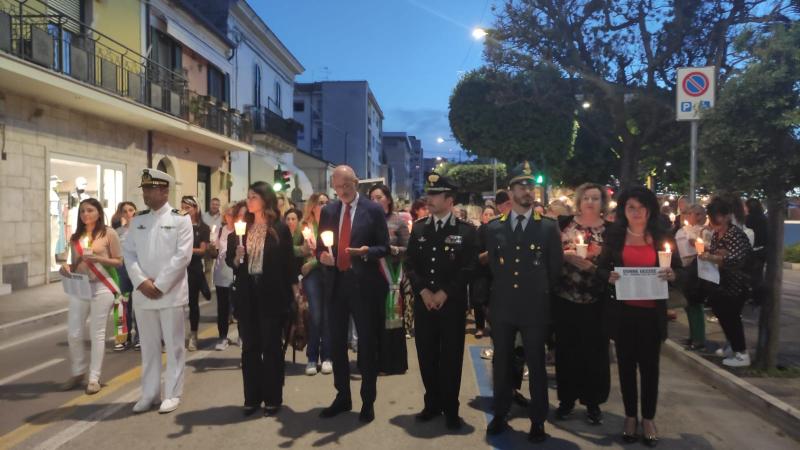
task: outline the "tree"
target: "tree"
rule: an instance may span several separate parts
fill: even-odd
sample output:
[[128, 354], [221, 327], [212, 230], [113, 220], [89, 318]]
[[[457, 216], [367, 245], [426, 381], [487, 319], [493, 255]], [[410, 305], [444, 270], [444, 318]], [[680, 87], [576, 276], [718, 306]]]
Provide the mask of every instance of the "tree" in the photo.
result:
[[[463, 164], [447, 164], [440, 170], [441, 174], [448, 177], [459, 186], [462, 192], [479, 193], [488, 191], [492, 191], [494, 178], [493, 164], [486, 164], [467, 163]], [[497, 172], [497, 182], [498, 188], [502, 188], [506, 186], [507, 178], [506, 164], [498, 163], [496, 168]]]
[[467, 73], [460, 81], [451, 95], [449, 118], [452, 131], [458, 142], [471, 153], [480, 157], [496, 158], [512, 166], [524, 160], [530, 161], [537, 169], [558, 170], [568, 155], [572, 134], [573, 111], [574, 103], [572, 90], [568, 82], [555, 70], [545, 67], [537, 67], [526, 73], [510, 74], [483, 68]]
[[550, 64], [566, 77], [581, 80], [584, 94], [606, 109], [612, 121], [613, 149], [619, 156], [619, 175], [623, 185], [630, 185], [641, 176], [640, 161], [649, 155], [657, 154], [674, 143], [664, 142], [655, 148], [652, 143], [678, 125], [674, 120], [674, 100], [670, 92], [674, 89], [677, 67], [688, 66], [716, 65], [723, 80], [739, 62], [731, 44], [733, 37], [747, 24], [785, 22], [792, 9], [791, 0], [686, 0], [656, 4], [650, 0], [507, 0], [496, 12], [495, 29], [489, 30], [484, 53], [494, 69], [512, 72], [527, 71], [542, 64]]
[[775, 368], [777, 359], [780, 306], [782, 291], [783, 238], [785, 214], [787, 204], [786, 193], [800, 184], [800, 74], [800, 26], [796, 23], [790, 26], [775, 26], [762, 34], [746, 31], [737, 43], [739, 48], [749, 55], [744, 71], [732, 75], [722, 88], [715, 108], [702, 119], [701, 155], [709, 172], [719, 187], [755, 192], [763, 190], [767, 201], [769, 229], [765, 283], [769, 290], [760, 314], [756, 367], [766, 370]]

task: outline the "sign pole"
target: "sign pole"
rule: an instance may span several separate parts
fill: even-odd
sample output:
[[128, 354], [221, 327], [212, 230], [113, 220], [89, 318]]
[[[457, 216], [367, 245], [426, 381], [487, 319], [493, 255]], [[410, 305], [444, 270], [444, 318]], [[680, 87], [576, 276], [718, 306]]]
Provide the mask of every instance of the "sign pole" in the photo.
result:
[[690, 174], [689, 197], [689, 203], [693, 205], [696, 201], [696, 189], [697, 167], [697, 157], [698, 135], [698, 120], [692, 120], [691, 122], [690, 152]]

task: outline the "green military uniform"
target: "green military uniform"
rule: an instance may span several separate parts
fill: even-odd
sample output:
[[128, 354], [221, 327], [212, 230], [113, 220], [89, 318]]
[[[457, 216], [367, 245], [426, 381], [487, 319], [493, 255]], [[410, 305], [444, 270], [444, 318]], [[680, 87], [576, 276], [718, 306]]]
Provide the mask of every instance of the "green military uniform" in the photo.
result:
[[[531, 400], [529, 414], [534, 425], [543, 425], [548, 412], [547, 381], [545, 365], [545, 343], [548, 334], [550, 319], [550, 293], [559, 279], [563, 257], [560, 234], [557, 223], [528, 209], [522, 215], [512, 210], [509, 214], [487, 224], [486, 243], [493, 280], [491, 290], [490, 311], [493, 343], [495, 348], [493, 370], [494, 392], [494, 413], [496, 418], [505, 418], [509, 411], [512, 399], [512, 363], [515, 336], [519, 332], [522, 337], [526, 361], [530, 371], [529, 379]], [[529, 165], [525, 163], [514, 172], [510, 185], [519, 184], [532, 185], [534, 182]]]
[[[443, 412], [448, 417], [448, 427], [458, 425], [459, 394], [463, 359], [467, 302], [467, 283], [477, 264], [477, 237], [475, 228], [469, 223], [459, 219], [451, 212], [446, 217], [438, 218], [431, 216], [418, 220], [413, 224], [407, 250], [406, 273], [411, 282], [415, 300], [414, 308], [416, 345], [422, 378], [425, 389], [424, 401], [426, 414], [419, 420], [426, 420]], [[434, 173], [429, 176], [426, 190], [428, 194], [455, 191], [456, 187], [444, 177]], [[428, 310], [420, 294], [425, 288], [436, 294], [442, 289], [448, 296], [442, 308]]]

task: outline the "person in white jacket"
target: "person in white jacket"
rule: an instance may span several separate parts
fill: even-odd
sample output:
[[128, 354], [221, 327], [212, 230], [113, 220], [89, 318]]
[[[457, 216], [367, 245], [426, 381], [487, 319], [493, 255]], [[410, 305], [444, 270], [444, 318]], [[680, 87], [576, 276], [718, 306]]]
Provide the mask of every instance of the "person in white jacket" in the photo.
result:
[[[142, 359], [142, 392], [140, 400], [133, 407], [134, 414], [149, 411], [155, 403], [160, 402], [159, 413], [168, 413], [177, 409], [182, 393], [185, 362], [185, 323], [184, 310], [188, 302], [187, 267], [191, 259], [193, 243], [193, 230], [190, 218], [168, 204], [169, 187], [176, 182], [169, 174], [153, 169], [143, 169], [141, 183], [145, 204], [150, 208], [140, 212], [132, 219], [123, 247], [124, 261], [134, 289], [132, 295], [135, 313], [139, 327]], [[161, 349], [162, 339], [167, 353], [167, 364], [164, 384], [163, 401], [160, 401]]]

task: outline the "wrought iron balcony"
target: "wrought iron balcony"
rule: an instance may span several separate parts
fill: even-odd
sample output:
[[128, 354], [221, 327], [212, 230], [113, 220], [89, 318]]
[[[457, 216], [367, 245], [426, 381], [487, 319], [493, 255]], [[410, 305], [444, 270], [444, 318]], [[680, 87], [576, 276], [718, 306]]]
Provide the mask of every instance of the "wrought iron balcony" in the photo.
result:
[[10, 54], [81, 82], [101, 89], [113, 95], [120, 96], [238, 141], [252, 143], [252, 128], [249, 116], [230, 108], [223, 103], [189, 90], [186, 79], [180, 74], [144, 56], [106, 35], [59, 11], [39, 0], [0, 0], [0, 53]]
[[287, 119], [265, 107], [247, 106], [246, 110], [252, 118], [253, 128], [255, 134], [270, 134], [275, 136], [295, 147], [297, 144], [297, 133], [302, 125], [291, 119]]

